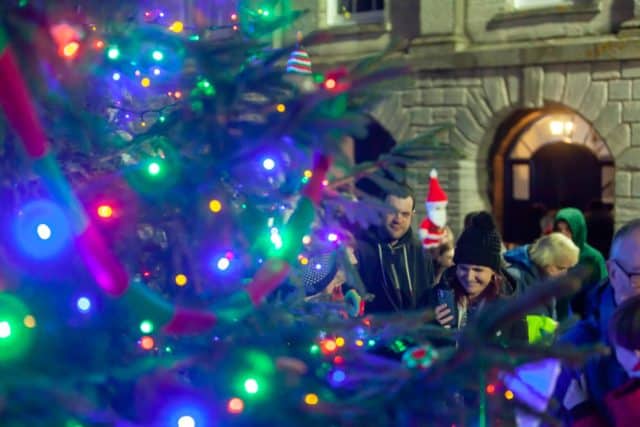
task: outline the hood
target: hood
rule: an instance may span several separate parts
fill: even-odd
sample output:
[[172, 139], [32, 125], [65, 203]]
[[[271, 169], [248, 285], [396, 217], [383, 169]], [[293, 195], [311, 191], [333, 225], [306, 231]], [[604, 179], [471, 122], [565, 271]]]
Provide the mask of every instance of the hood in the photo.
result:
[[530, 272], [535, 274], [535, 266], [531, 260], [528, 252], [530, 245], [523, 245], [525, 246], [520, 246], [505, 252], [503, 255], [503, 257], [508, 264], [512, 264], [524, 269]]
[[587, 230], [585, 217], [581, 211], [575, 208], [563, 208], [558, 211], [555, 217], [554, 223], [560, 221], [564, 221], [568, 224], [573, 236], [572, 238], [574, 242], [579, 249], [582, 250], [587, 240]]

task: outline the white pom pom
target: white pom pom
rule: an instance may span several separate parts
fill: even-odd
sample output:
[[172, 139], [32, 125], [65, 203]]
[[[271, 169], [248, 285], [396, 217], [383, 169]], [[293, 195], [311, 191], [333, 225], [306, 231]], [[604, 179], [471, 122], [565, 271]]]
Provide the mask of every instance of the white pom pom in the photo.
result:
[[437, 178], [438, 176], [436, 169], [432, 169], [430, 172], [430, 178]]

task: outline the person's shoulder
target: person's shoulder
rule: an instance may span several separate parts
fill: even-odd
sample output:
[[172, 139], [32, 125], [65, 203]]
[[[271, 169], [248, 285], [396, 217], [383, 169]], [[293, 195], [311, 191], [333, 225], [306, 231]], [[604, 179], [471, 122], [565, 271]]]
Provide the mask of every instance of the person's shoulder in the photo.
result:
[[589, 317], [589, 318], [581, 320], [567, 330], [560, 336], [558, 341], [561, 343], [567, 343], [575, 345], [581, 345], [594, 344], [601, 341], [602, 337], [601, 336], [600, 329], [597, 322], [593, 317]]

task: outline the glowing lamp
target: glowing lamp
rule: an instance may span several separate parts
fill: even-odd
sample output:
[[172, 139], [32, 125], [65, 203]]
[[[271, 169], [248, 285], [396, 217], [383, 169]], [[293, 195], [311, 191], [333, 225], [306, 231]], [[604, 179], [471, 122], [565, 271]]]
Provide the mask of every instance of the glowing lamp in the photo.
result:
[[188, 279], [186, 275], [182, 274], [179, 274], [175, 276], [175, 281], [176, 285], [182, 287], [186, 285], [188, 281]]
[[114, 72], [112, 75], [112, 79], [115, 81], [119, 81], [121, 77], [121, 74], [117, 72]]
[[155, 176], [159, 174], [161, 170], [160, 164], [154, 161], [155, 162], [151, 162], [147, 167], [147, 171], [149, 174], [150, 175]]
[[140, 84], [144, 87], [149, 87], [151, 83], [151, 81], [148, 77], [144, 77], [143, 79], [142, 77]]
[[43, 223], [36, 225], [36, 232], [38, 237], [42, 240], [47, 240], [51, 238], [52, 233], [50, 228], [47, 224]]
[[36, 327], [36, 320], [34, 316], [32, 315], [28, 315], [24, 317], [23, 322], [23, 323], [26, 327], [31, 329]]
[[57, 254], [67, 245], [71, 238], [71, 228], [67, 215], [57, 204], [47, 200], [38, 200], [27, 203], [18, 213], [13, 226], [13, 230], [19, 249], [32, 258], [41, 259], [49, 258]]
[[493, 384], [488, 384], [486, 387], [486, 393], [492, 395], [490, 394], [494, 394], [496, 391], [496, 386]]
[[286, 110], [286, 106], [283, 104], [279, 104], [276, 106], [276, 110], [281, 113], [284, 113]]
[[329, 233], [327, 237], [328, 241], [332, 242], [336, 242], [338, 239], [338, 237], [336, 233]]
[[221, 211], [222, 209], [222, 205], [221, 201], [216, 199], [212, 199], [209, 203], [209, 210], [214, 213], [217, 213]]
[[143, 321], [142, 321], [139, 328], [141, 332], [145, 334], [149, 334], [153, 332], [154, 328], [154, 324], [150, 321], [149, 320], [145, 320]]
[[504, 392], [504, 396], [506, 400], [513, 400], [515, 396], [512, 390], [507, 390]]
[[335, 383], [341, 383], [346, 379], [346, 375], [345, 372], [339, 369], [333, 372], [331, 376], [331, 380]]

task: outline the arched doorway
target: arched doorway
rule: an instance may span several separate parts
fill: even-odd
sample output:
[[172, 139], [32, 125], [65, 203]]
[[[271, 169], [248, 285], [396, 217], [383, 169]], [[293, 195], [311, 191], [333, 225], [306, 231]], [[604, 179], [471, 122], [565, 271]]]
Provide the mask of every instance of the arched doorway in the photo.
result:
[[502, 228], [504, 241], [519, 244], [531, 242], [540, 235], [540, 220], [546, 212], [569, 206], [581, 209], [589, 220], [589, 242], [606, 254], [613, 230], [612, 212], [614, 197], [614, 179], [615, 171], [613, 158], [606, 144], [594, 128], [578, 114], [572, 111], [560, 108], [520, 112], [504, 125], [502, 134], [498, 134], [497, 149], [493, 157], [494, 210]]

